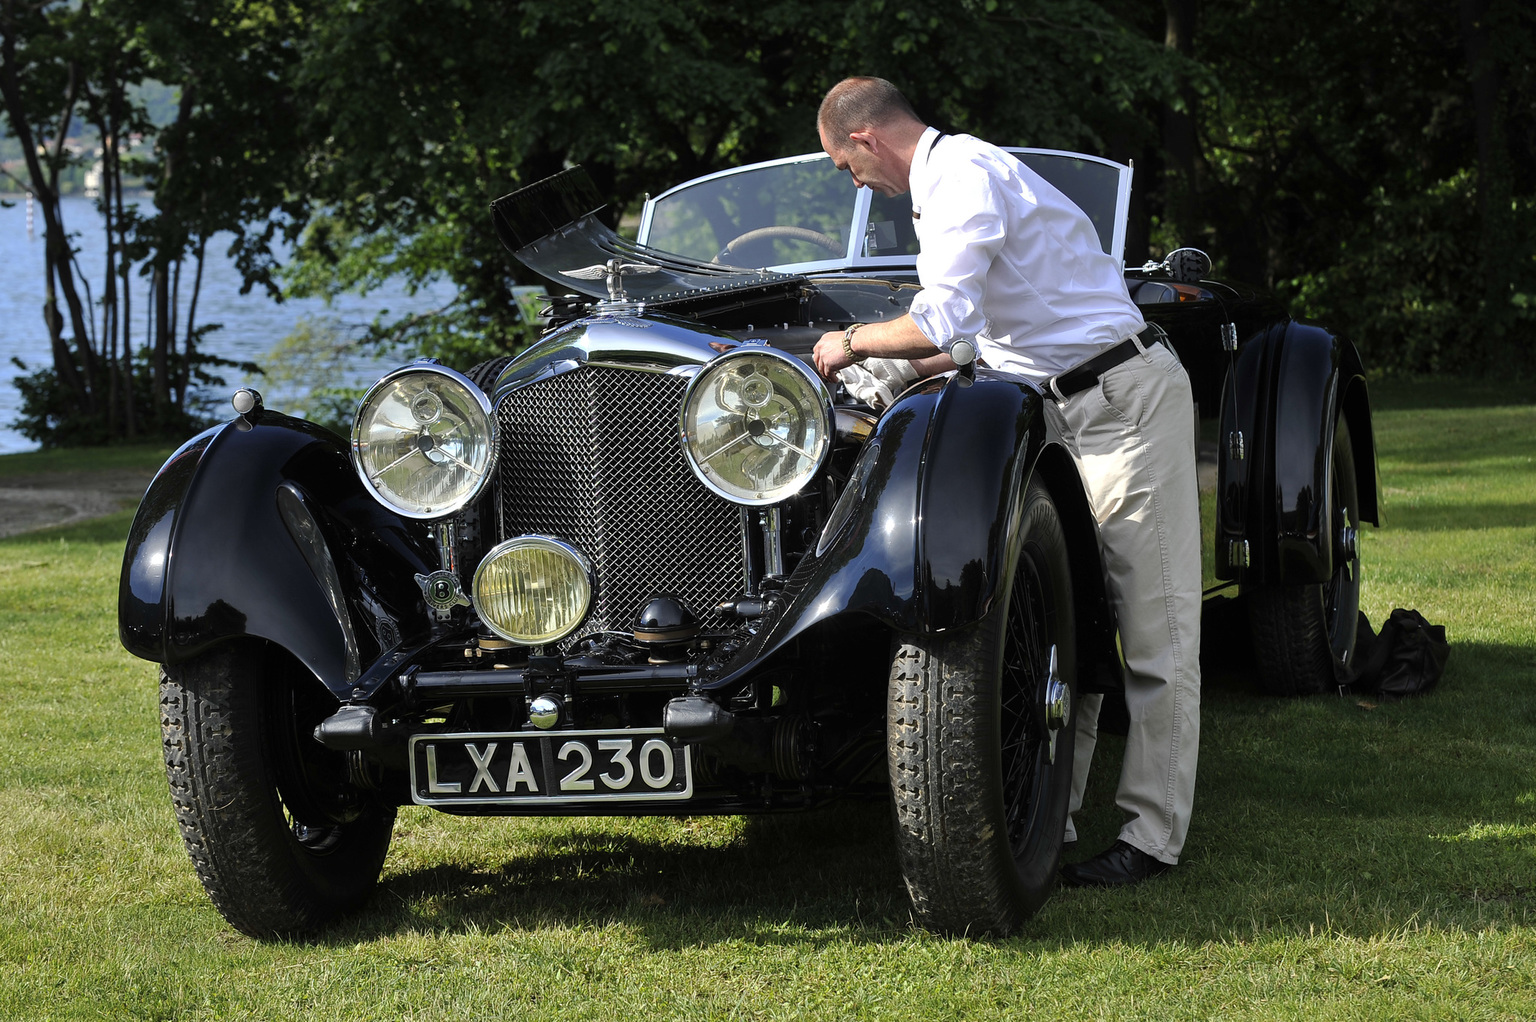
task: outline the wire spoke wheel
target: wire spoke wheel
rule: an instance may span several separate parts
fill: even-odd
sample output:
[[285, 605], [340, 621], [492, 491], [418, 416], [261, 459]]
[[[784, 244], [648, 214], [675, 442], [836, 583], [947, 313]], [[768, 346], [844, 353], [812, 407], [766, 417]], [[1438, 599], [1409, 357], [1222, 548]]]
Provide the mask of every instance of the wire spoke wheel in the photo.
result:
[[1009, 587], [979, 624], [956, 633], [905, 637], [893, 656], [888, 713], [888, 760], [895, 806], [898, 855], [917, 919], [926, 927], [956, 933], [1008, 933], [1039, 908], [1054, 883], [1064, 830], [1072, 767], [1072, 692], [1075, 642], [1069, 557], [1058, 511], [1046, 488], [1033, 481], [1026, 492]]
[[1051, 594], [1041, 574], [1044, 556], [1037, 544], [1029, 543], [1021, 554], [1010, 599], [1000, 683], [1001, 756], [1005, 813], [1010, 847], [1016, 858], [1027, 857], [1029, 840], [1040, 831], [1042, 813], [1049, 812], [1049, 786], [1061, 722], [1050, 720], [1051, 693], [1054, 646], [1046, 645], [1046, 638], [1054, 634], [1056, 609], [1052, 605]]

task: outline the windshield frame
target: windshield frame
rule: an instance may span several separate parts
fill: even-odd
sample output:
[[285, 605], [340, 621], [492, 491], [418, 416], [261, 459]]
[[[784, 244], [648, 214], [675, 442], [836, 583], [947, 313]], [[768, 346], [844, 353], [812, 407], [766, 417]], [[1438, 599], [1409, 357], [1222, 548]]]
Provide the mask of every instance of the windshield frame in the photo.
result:
[[[878, 269], [915, 269], [916, 255], [891, 254], [868, 256], [861, 255], [873, 197], [870, 188], [857, 187], [847, 228], [848, 248], [842, 257], [770, 265], [764, 269], [800, 274], [822, 273], [838, 270], [867, 272]], [[1014, 156], [1035, 156], [1085, 161], [1111, 169], [1116, 173], [1115, 207], [1112, 233], [1106, 251], [1122, 266], [1127, 231], [1133, 164], [1120, 164], [1102, 157], [1064, 150], [1022, 147], [1000, 147]], [[733, 176], [780, 166], [797, 165], [831, 159], [825, 152], [817, 152], [781, 158], [715, 172], [677, 185], [644, 201], [636, 242], [647, 247], [658, 204], [687, 190]], [[1052, 176], [1027, 161], [1022, 161], [1054, 184]]]

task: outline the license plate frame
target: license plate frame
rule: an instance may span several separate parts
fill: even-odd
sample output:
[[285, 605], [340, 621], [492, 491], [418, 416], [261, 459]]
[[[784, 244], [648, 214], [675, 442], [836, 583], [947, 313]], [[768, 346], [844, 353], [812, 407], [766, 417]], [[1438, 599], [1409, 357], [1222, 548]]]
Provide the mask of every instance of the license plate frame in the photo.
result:
[[409, 737], [410, 788], [415, 805], [586, 805], [644, 801], [680, 801], [693, 797], [692, 747], [680, 739], [668, 737], [661, 728], [609, 730], [423, 733]]

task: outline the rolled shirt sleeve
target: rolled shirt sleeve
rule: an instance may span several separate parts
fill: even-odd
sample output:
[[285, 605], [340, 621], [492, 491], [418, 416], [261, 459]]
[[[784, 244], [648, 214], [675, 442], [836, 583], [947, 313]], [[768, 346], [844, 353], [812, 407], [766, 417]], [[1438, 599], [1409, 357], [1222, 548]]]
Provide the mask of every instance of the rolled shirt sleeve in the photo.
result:
[[989, 268], [1006, 241], [1007, 212], [992, 178], [981, 167], [965, 162], [947, 174], [944, 191], [968, 201], [932, 201], [924, 209], [917, 225], [922, 245], [916, 264], [923, 287], [909, 309], [914, 321], [927, 338], [946, 353], [955, 339], [973, 338], [986, 332], [986, 290]]

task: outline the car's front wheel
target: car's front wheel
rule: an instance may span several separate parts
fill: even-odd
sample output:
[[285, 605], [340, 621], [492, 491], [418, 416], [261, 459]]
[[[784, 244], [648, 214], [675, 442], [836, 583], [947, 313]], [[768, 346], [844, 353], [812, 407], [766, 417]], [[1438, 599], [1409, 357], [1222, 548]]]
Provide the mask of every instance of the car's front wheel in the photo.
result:
[[888, 765], [895, 806], [898, 855], [917, 919], [924, 927], [954, 933], [1007, 933], [1039, 909], [1056, 879], [1065, 824], [1073, 760], [1074, 626], [1069, 558], [1058, 510], [1045, 487], [1035, 480], [1027, 490], [1012, 581], [981, 623], [957, 633], [906, 637], [897, 645], [890, 678], [887, 727]]
[[391, 838], [395, 809], [376, 804], [350, 782], [345, 757], [319, 746], [310, 733], [337, 702], [292, 660], [262, 644], [230, 643], [162, 671], [160, 691], [164, 756], [177, 819], [189, 855], [210, 898], [232, 927], [257, 938], [308, 932], [361, 905], [374, 888]]
[[1352, 665], [1357, 644], [1361, 583], [1358, 488], [1349, 428], [1341, 415], [1337, 423], [1330, 460], [1333, 500], [1329, 527], [1334, 569], [1327, 582], [1296, 585], [1264, 584], [1245, 589], [1260, 689], [1270, 695], [1291, 696], [1315, 694], [1336, 689], [1338, 668], [1345, 672]]

